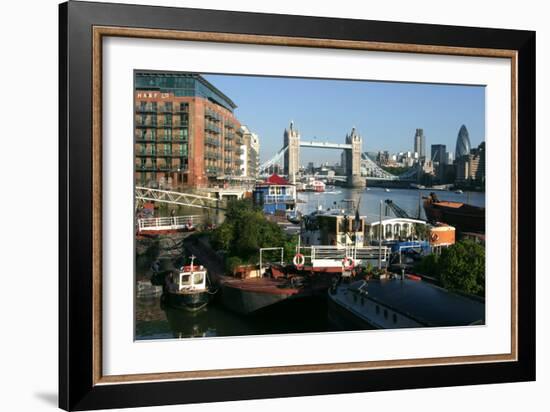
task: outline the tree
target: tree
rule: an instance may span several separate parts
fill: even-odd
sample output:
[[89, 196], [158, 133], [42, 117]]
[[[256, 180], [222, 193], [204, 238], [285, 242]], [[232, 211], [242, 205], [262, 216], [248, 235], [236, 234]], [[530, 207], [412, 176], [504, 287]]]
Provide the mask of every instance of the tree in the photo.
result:
[[469, 240], [458, 242], [446, 249], [442, 251], [438, 264], [440, 273], [440, 277], [444, 287], [448, 289], [462, 291], [462, 292], [484, 296], [485, 292], [485, 250], [481, 245]]
[[238, 258], [241, 263], [256, 263], [259, 258], [259, 249], [265, 247], [285, 247], [285, 256], [293, 256], [295, 248], [294, 240], [290, 238], [284, 232], [276, 223], [267, 220], [261, 210], [255, 207], [249, 199], [229, 202], [224, 223], [215, 230], [212, 236], [212, 245], [217, 248], [225, 251], [229, 261], [232, 257]]
[[436, 279], [440, 279], [440, 269], [438, 260], [438, 256], [434, 254], [429, 254], [431, 255], [426, 256], [421, 260], [415, 264], [414, 268], [415, 272], [436, 278]]

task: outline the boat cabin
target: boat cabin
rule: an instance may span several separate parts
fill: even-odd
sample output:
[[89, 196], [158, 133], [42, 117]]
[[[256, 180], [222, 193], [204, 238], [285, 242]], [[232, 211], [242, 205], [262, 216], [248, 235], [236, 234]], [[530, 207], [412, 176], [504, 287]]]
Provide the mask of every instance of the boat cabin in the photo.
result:
[[[365, 241], [369, 243], [377, 243], [380, 238], [382, 242], [404, 240], [426, 240], [428, 235], [429, 227], [425, 221], [408, 218], [386, 217], [379, 219], [375, 217], [368, 220], [365, 226]], [[381, 233], [379, 234], [380, 229]]]
[[265, 214], [274, 214], [281, 211], [285, 213], [295, 210], [296, 200], [296, 187], [285, 179], [277, 174], [273, 174], [263, 182], [257, 183], [253, 192], [253, 199], [255, 204], [261, 206]]
[[339, 211], [329, 212], [308, 215], [303, 218], [304, 224], [304, 229], [301, 236], [301, 242], [305, 245], [347, 246], [351, 246], [355, 245], [360, 246], [364, 245], [364, 238], [365, 218], [360, 216], [357, 221], [357, 217], [352, 214], [343, 214]]
[[181, 268], [178, 279], [178, 291], [191, 291], [206, 290], [206, 284], [207, 272], [205, 268], [201, 265], [192, 265], [185, 266]]

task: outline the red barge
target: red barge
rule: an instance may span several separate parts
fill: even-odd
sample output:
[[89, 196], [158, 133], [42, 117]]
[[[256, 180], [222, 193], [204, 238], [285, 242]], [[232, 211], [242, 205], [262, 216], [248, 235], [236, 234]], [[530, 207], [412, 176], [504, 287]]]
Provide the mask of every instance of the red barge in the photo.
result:
[[428, 197], [424, 198], [424, 209], [428, 220], [432, 222], [442, 222], [454, 227], [461, 232], [485, 233], [485, 208], [472, 205], [460, 202], [444, 201], [440, 201], [433, 192]]

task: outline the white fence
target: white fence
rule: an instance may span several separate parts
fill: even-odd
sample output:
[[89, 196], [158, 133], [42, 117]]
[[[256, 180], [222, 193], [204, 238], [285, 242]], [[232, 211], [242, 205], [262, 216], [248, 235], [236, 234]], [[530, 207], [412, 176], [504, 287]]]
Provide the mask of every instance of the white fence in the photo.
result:
[[191, 215], [187, 216], [160, 217], [156, 218], [141, 218], [137, 220], [138, 232], [145, 231], [153, 231], [176, 230], [192, 229], [195, 226], [201, 221], [201, 217], [198, 215]]

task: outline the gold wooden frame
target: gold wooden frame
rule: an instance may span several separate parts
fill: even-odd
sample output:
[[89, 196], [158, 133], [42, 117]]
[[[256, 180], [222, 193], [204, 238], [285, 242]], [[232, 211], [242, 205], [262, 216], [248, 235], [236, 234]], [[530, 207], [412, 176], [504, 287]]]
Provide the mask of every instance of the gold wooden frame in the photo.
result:
[[[517, 52], [513, 50], [472, 48], [358, 41], [237, 34], [206, 32], [163, 30], [117, 27], [93, 26], [93, 120], [92, 165], [93, 187], [93, 324], [93, 385], [153, 381], [182, 380], [286, 374], [330, 372], [389, 368], [517, 361], [518, 352], [517, 303], [518, 283], [517, 262], [517, 187], [518, 183], [517, 162]], [[120, 37], [162, 39], [264, 45], [342, 49], [373, 51], [506, 58], [511, 60], [511, 174], [512, 183], [511, 254], [511, 353], [505, 354], [462, 356], [323, 364], [248, 368], [121, 375], [102, 375], [102, 275], [101, 271], [102, 259], [102, 122], [102, 41], [105, 36]]]

